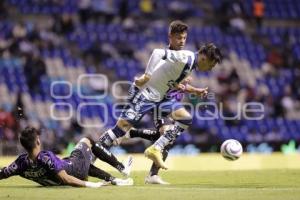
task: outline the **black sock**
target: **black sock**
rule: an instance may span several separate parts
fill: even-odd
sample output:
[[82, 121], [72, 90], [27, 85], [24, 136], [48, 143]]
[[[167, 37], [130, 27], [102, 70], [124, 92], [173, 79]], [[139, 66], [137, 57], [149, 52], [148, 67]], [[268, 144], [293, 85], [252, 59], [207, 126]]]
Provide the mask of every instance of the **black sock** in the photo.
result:
[[107, 181], [109, 181], [109, 182], [113, 180], [114, 179], [116, 178], [114, 177], [108, 173], [98, 168], [91, 164], [89, 170], [88, 175], [94, 177]]
[[96, 143], [96, 144], [91, 147], [93, 148], [91, 148], [94, 155], [101, 160], [109, 164], [114, 167], [120, 171], [124, 169], [124, 165], [120, 162], [117, 159], [111, 152], [98, 143]]
[[138, 137], [152, 141], [156, 141], [160, 136], [160, 134], [158, 130], [142, 129], [131, 129], [129, 133], [131, 138]]

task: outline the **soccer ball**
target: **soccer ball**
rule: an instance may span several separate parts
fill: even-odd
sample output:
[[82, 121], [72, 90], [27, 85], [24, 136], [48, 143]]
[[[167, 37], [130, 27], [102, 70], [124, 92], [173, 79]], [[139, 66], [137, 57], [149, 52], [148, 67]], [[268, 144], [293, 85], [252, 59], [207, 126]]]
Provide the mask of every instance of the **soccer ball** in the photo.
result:
[[228, 139], [222, 143], [220, 151], [221, 151], [221, 155], [227, 160], [232, 161], [236, 160], [242, 155], [243, 151], [242, 145], [241, 145], [239, 141], [232, 139]]

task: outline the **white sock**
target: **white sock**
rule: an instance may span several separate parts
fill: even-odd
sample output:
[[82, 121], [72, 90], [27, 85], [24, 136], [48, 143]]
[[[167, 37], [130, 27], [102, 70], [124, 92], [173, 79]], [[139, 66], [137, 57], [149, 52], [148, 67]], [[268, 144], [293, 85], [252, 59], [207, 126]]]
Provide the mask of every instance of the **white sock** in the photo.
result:
[[184, 128], [175, 125], [170, 129], [165, 131], [165, 133], [154, 143], [154, 147], [159, 150], [162, 151], [167, 145], [172, 143], [175, 142], [176, 139], [178, 135], [180, 135], [181, 132], [184, 131]]
[[100, 140], [101, 144], [106, 146], [107, 148], [111, 146], [112, 146], [112, 142], [117, 138], [116, 136], [110, 128], [109, 130], [108, 130], [100, 136]]
[[164, 147], [168, 145], [170, 141], [168, 140], [170, 139], [166, 138], [163, 134], [154, 144], [154, 148], [158, 150], [163, 151], [161, 150], [165, 148]]

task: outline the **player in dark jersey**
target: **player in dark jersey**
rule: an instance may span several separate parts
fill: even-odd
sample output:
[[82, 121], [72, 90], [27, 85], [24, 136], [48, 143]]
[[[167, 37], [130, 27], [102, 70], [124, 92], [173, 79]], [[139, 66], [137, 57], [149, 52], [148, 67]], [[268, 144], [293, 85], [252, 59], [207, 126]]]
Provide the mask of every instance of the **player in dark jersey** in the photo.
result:
[[81, 187], [89, 187], [96, 188], [100, 187], [105, 183], [101, 182], [90, 182], [86, 181], [89, 176], [96, 177], [106, 181], [114, 185], [132, 185], [133, 181], [131, 178], [123, 179], [116, 178], [104, 171], [94, 166], [91, 162], [93, 154], [97, 156], [102, 150], [96, 146], [93, 140], [86, 138], [81, 139], [70, 156], [63, 159], [58, 158], [52, 151], [43, 151], [41, 148], [40, 133], [36, 128], [26, 127], [21, 133], [20, 138], [20, 142], [26, 151], [26, 153], [21, 154], [14, 162], [0, 170], [0, 180], [8, 178], [12, 176], [18, 175], [22, 177], [33, 181], [45, 186], [52, 186], [67, 185]]

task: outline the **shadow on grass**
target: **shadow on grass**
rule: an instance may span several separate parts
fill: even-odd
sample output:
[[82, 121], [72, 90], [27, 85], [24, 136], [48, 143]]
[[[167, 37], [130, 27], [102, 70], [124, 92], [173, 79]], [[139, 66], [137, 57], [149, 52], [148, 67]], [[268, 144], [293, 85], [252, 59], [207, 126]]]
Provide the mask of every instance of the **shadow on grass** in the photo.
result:
[[0, 190], [1, 188], [6, 189], [4, 188], [11, 189], [23, 189], [21, 190], [28, 189], [47, 189], [45, 188], [50, 189], [57, 189], [55, 188], [63, 189], [72, 188], [74, 187], [66, 186], [48, 186], [32, 185], [3, 185], [1, 186], [0, 184]]

